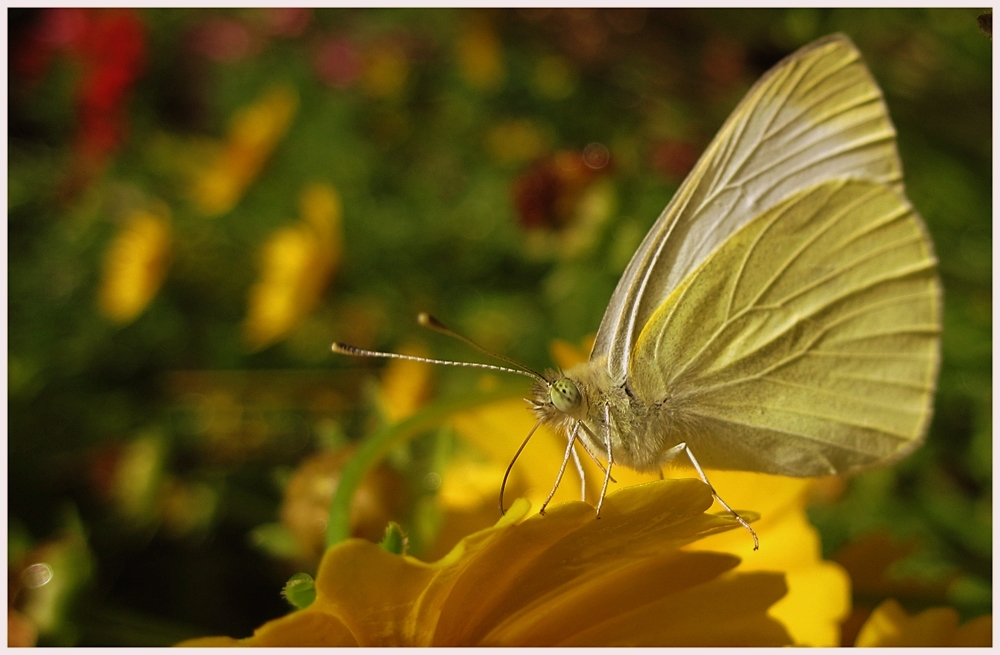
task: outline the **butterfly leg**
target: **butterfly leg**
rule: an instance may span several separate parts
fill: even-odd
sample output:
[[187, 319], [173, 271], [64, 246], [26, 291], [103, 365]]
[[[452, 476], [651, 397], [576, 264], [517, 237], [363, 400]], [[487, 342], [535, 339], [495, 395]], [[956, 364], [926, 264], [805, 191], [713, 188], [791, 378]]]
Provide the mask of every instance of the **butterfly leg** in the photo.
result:
[[[583, 447], [585, 451], [598, 467], [602, 473], [607, 473], [605, 466], [600, 461], [584, 440], [580, 438], [579, 442]], [[586, 425], [581, 423], [580, 426], [596, 443], [600, 440], [594, 434]], [[610, 477], [611, 482], [617, 483], [614, 477]]]
[[687, 446], [685, 442], [671, 450], [683, 448], [702, 481], [708, 486], [715, 500], [719, 502], [744, 528], [750, 532], [754, 542], [754, 551], [758, 550], [759, 546], [758, 537], [747, 521], [725, 503], [717, 493], [694, 456], [691, 450]]
[[581, 483], [581, 501], [586, 502], [586, 484], [585, 471], [579, 456], [575, 448], [572, 448], [572, 454], [576, 468], [580, 477]]
[[570, 435], [567, 449], [555, 482], [546, 499], [541, 506], [538, 513], [544, 516], [546, 507], [552, 499], [562, 479], [571, 455], [575, 455], [574, 446], [577, 439], [577, 435], [579, 431], [579, 421], [574, 427]]
[[604, 409], [604, 440], [607, 450], [607, 468], [605, 472], [605, 477], [598, 503], [596, 512], [599, 519], [600, 513], [606, 494], [613, 462], [613, 457], [611, 441], [611, 429], [610, 422], [611, 420], [609, 406], [605, 404]]

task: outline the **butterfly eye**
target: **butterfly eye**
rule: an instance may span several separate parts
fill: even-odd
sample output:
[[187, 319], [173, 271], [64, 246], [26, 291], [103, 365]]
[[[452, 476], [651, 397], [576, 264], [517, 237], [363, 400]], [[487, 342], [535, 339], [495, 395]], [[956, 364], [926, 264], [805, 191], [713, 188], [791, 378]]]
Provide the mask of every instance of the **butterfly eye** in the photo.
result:
[[567, 378], [561, 378], [551, 384], [549, 391], [551, 401], [556, 408], [562, 412], [569, 412], [575, 409], [580, 405], [581, 399], [581, 395], [577, 387], [572, 381]]

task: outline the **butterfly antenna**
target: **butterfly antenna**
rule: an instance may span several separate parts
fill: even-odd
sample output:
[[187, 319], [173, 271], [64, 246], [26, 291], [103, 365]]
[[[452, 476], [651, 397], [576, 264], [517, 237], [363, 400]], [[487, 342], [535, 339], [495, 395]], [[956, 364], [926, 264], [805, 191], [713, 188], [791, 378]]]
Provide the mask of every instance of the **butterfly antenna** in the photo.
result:
[[540, 374], [528, 367], [508, 357], [490, 351], [464, 336], [450, 329], [435, 317], [425, 312], [420, 312], [417, 317], [418, 324], [456, 339], [491, 357], [503, 361], [528, 373], [538, 381], [548, 384], [548, 381]]
[[517, 459], [522, 451], [541, 423], [540, 419], [531, 429], [514, 455], [505, 472], [500, 489], [499, 498], [499, 507], [501, 515], [505, 515], [506, 511], [504, 507], [504, 496], [506, 484], [510, 473]]
[[351, 345], [338, 342], [334, 342], [331, 347], [332, 352], [339, 354], [362, 357], [373, 357], [405, 360], [432, 364], [484, 369], [518, 374], [548, 383], [540, 376], [530, 371], [473, 362], [461, 362], [435, 359], [397, 353], [365, 350]]

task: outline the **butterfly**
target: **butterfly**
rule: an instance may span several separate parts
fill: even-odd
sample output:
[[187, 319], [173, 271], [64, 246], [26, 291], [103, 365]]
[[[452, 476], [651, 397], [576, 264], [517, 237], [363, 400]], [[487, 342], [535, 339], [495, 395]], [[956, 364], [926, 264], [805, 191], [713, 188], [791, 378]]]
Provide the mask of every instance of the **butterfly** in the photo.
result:
[[[653, 225], [629, 263], [610, 300], [588, 361], [567, 370], [547, 375], [476, 364], [535, 377], [531, 406], [539, 421], [567, 436], [567, 450], [552, 496], [571, 456], [582, 472], [575, 446], [578, 442], [602, 468], [604, 481], [597, 507], [598, 517], [614, 465], [651, 473], [683, 455], [711, 488], [703, 468], [748, 471], [801, 477], [848, 474], [897, 461], [920, 445], [928, 428], [939, 366], [942, 294], [931, 240], [918, 214], [906, 198], [895, 133], [883, 96], [857, 48], [846, 35], [834, 34], [801, 48], [774, 66], [748, 91]], [[337, 353], [380, 355], [336, 343]], [[712, 491], [718, 501], [758, 539], [747, 523]], [[452, 333], [434, 320], [423, 316], [423, 324]]]

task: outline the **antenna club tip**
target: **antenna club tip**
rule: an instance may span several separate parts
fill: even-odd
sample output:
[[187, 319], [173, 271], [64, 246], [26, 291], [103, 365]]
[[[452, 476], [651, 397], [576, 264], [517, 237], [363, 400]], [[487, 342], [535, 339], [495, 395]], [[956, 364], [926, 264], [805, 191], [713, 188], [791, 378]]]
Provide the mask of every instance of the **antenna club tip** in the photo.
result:
[[438, 321], [432, 316], [426, 312], [420, 312], [417, 316], [417, 321], [420, 326], [427, 327], [433, 327], [439, 325], [439, 321]]
[[335, 353], [342, 354], [349, 354], [352, 348], [346, 344], [338, 342], [334, 342], [331, 346], [331, 351]]

